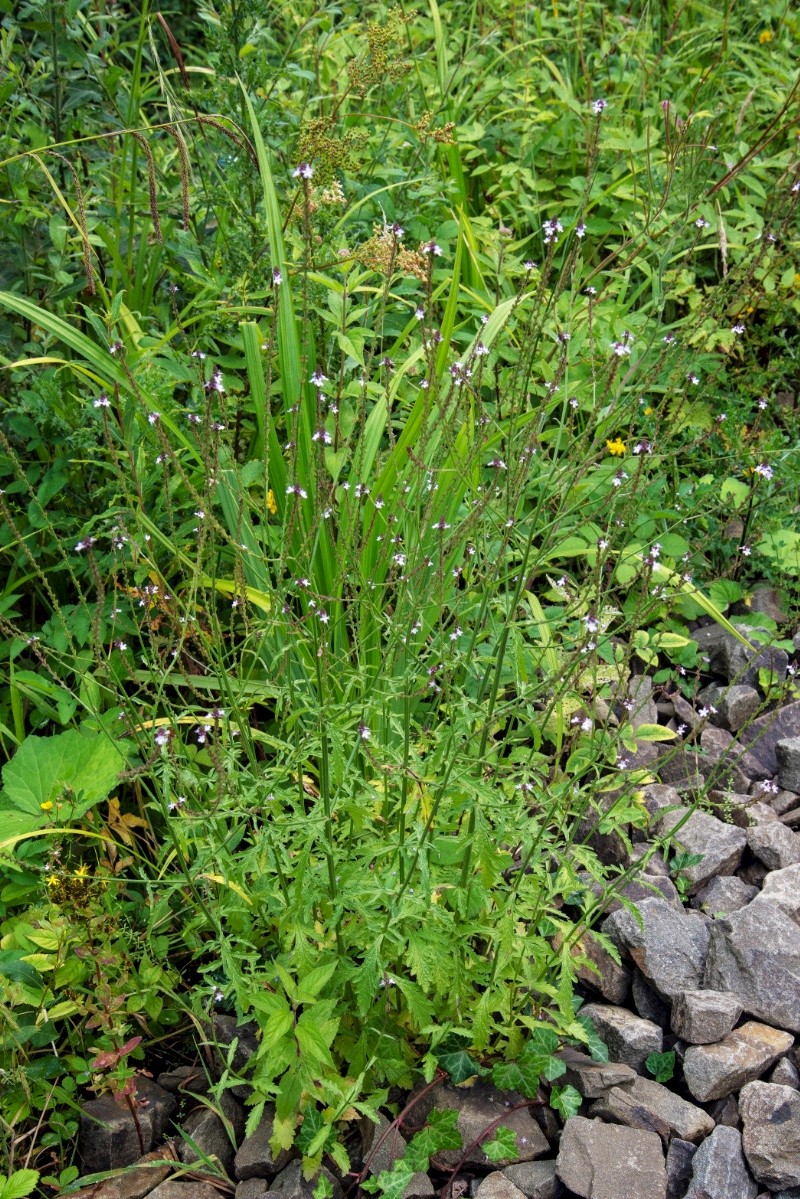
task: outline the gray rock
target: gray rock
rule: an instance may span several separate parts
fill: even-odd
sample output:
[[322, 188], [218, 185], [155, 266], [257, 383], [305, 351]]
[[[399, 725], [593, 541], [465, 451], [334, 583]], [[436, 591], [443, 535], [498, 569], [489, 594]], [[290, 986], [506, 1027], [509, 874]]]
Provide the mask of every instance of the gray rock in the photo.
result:
[[[766, 669], [773, 671], [781, 680], [785, 677], [789, 659], [786, 651], [773, 646], [763, 646], [755, 639], [753, 627], [742, 624], [733, 624], [737, 630], [750, 644], [746, 645], [724, 630], [720, 630], [721, 636], [708, 634], [704, 637], [710, 659], [711, 670], [726, 677], [729, 682], [752, 687], [758, 686], [759, 670]], [[695, 632], [694, 637], [707, 632], [703, 629]]]
[[765, 1192], [757, 1198], [759, 1199], [800, 1199], [800, 1187], [793, 1187], [775, 1192]]
[[[458, 1111], [457, 1127], [465, 1147], [474, 1146], [463, 1166], [472, 1166], [500, 1168], [514, 1161], [526, 1161], [545, 1156], [549, 1151], [548, 1141], [528, 1108], [511, 1109], [516, 1105], [525, 1103], [525, 1098], [517, 1092], [499, 1090], [485, 1083], [479, 1082], [467, 1089], [457, 1087], [446, 1081], [420, 1098], [414, 1107], [415, 1122], [422, 1125], [434, 1108]], [[491, 1162], [479, 1144], [475, 1144], [489, 1124], [493, 1123], [499, 1116], [503, 1116], [502, 1125], [516, 1133], [517, 1151], [516, 1158], [505, 1161]], [[464, 1149], [438, 1151], [431, 1159], [431, 1165], [438, 1169], [451, 1169], [462, 1160]]]
[[669, 878], [669, 868], [661, 851], [654, 842], [645, 841], [631, 846], [628, 856], [628, 863], [632, 865], [640, 863], [647, 854], [651, 854], [643, 868], [643, 872], [649, 875], [660, 875]]
[[727, 768], [729, 766], [738, 774], [749, 780], [764, 780], [768, 773], [758, 759], [748, 752], [729, 731], [712, 726], [708, 726], [701, 732], [700, 745], [703, 751], [710, 760]]
[[779, 870], [773, 870], [766, 875], [760, 897], [760, 901], [771, 903], [795, 921], [800, 920], [800, 865], [796, 864]]
[[659, 763], [658, 773], [662, 781], [681, 791], [704, 792], [708, 787], [727, 788], [735, 790], [745, 790], [748, 784], [748, 779], [744, 772], [738, 769], [731, 758], [713, 758], [707, 754], [686, 747], [678, 747], [677, 751], [673, 751]]
[[723, 916], [739, 910], [758, 894], [757, 888], [746, 884], [741, 879], [735, 876], [720, 876], [713, 879], [692, 898], [692, 905], [714, 917]]
[[733, 874], [740, 864], [743, 852], [747, 844], [747, 835], [745, 831], [723, 822], [703, 811], [696, 811], [690, 814], [688, 809], [682, 808], [675, 812], [664, 814], [657, 821], [658, 832], [664, 836], [672, 834], [674, 838], [688, 853], [702, 855], [699, 863], [681, 871], [682, 876], [688, 881], [690, 892], [697, 892], [713, 877]]
[[605, 1063], [594, 1061], [591, 1057], [567, 1046], [557, 1054], [567, 1067], [562, 1082], [574, 1086], [584, 1099], [596, 1099], [602, 1097], [613, 1087], [631, 1086], [638, 1076], [631, 1066], [612, 1061]]
[[267, 1105], [260, 1121], [252, 1134], [244, 1139], [236, 1152], [233, 1167], [236, 1178], [241, 1181], [253, 1178], [270, 1178], [279, 1173], [289, 1161], [289, 1152], [281, 1149], [275, 1158], [269, 1144], [273, 1135], [275, 1110], [273, 1105]]
[[654, 898], [641, 901], [636, 905], [642, 924], [632, 912], [620, 911], [607, 918], [602, 927], [617, 945], [628, 952], [652, 987], [662, 998], [671, 999], [677, 994], [700, 987], [709, 941], [709, 925], [692, 913], [677, 910], [663, 900]]
[[709, 990], [691, 990], [676, 996], [672, 1009], [672, 1030], [681, 1038], [691, 1044], [699, 1045], [719, 1041], [731, 1031], [742, 1013], [742, 1006], [733, 994]]
[[556, 1162], [552, 1159], [521, 1163], [508, 1166], [502, 1171], [528, 1199], [558, 1199], [563, 1193], [563, 1189], [556, 1175]]
[[656, 1024], [664, 1030], [669, 1028], [670, 1016], [670, 1010], [668, 1004], [651, 988], [638, 968], [634, 968], [631, 992], [634, 1006], [639, 1016]]
[[301, 1161], [295, 1160], [289, 1163], [273, 1181], [267, 1194], [279, 1196], [283, 1199], [313, 1199], [313, 1194], [322, 1174], [331, 1185], [333, 1190], [333, 1199], [341, 1199], [342, 1189], [339, 1180], [328, 1170], [324, 1167], [309, 1180], [304, 1179]]
[[703, 695], [704, 702], [716, 708], [717, 712], [712, 714], [711, 721], [735, 733], [754, 717], [761, 703], [761, 699], [757, 690], [751, 686], [733, 685], [726, 687], [713, 687], [708, 689], [709, 695]]
[[692, 1162], [697, 1150], [697, 1145], [674, 1137], [668, 1148], [666, 1160], [667, 1178], [667, 1199], [683, 1199], [692, 1174]]
[[495, 1171], [486, 1176], [480, 1183], [475, 1193], [476, 1199], [524, 1199], [524, 1194], [503, 1172]]
[[202, 1161], [206, 1158], [216, 1158], [228, 1175], [232, 1174], [237, 1143], [243, 1133], [246, 1118], [241, 1103], [227, 1090], [222, 1095], [218, 1105], [225, 1119], [221, 1119], [210, 1107], [202, 1107], [192, 1112], [183, 1122], [182, 1131], [194, 1144], [183, 1141], [178, 1148], [180, 1159], [186, 1163]]
[[189, 1093], [195, 1095], [204, 1096], [208, 1093], [210, 1082], [201, 1066], [180, 1066], [172, 1070], [159, 1074], [156, 1080], [159, 1086], [173, 1094]]
[[174, 1096], [143, 1075], [136, 1075], [137, 1101], [134, 1101], [135, 1117], [126, 1105], [117, 1103], [109, 1094], [101, 1096], [84, 1104], [81, 1110], [79, 1130], [80, 1153], [85, 1174], [115, 1169], [133, 1164], [141, 1157], [142, 1149], [137, 1131], [137, 1119], [145, 1153], [160, 1141], [177, 1106]]
[[[236, 1018], [220, 1013], [214, 1013], [208, 1035], [208, 1043], [214, 1047], [214, 1068], [219, 1079], [228, 1067], [227, 1063], [231, 1045], [236, 1042], [230, 1066], [234, 1074], [245, 1077], [248, 1073], [248, 1063], [258, 1047], [257, 1026], [252, 1021], [242, 1025], [237, 1024]], [[231, 1088], [231, 1093], [237, 1098], [242, 1100], [247, 1099], [252, 1089], [245, 1081]]]
[[758, 858], [771, 870], [780, 870], [790, 866], [800, 864], [800, 837], [777, 819], [772, 823], [766, 823], [750, 829], [747, 834], [749, 847], [754, 855]]
[[732, 992], [739, 998], [745, 1012], [795, 1032], [800, 1032], [800, 928], [773, 900], [760, 896], [739, 911], [713, 922], [703, 983], [706, 988]]
[[[681, 901], [678, 891], [668, 874], [655, 868], [651, 873], [649, 866], [634, 879], [612, 893], [611, 897], [606, 899], [604, 910], [608, 915], [626, 907], [624, 900], [635, 903], [646, 898], [661, 898], [676, 907], [681, 907]], [[581, 881], [586, 880], [586, 885], [599, 899], [606, 893], [602, 884], [593, 880], [587, 875], [581, 875]]]
[[686, 1052], [683, 1064], [684, 1078], [691, 1095], [701, 1103], [727, 1096], [763, 1074], [792, 1047], [793, 1038], [786, 1033], [765, 1025], [750, 1021], [730, 1033], [716, 1044], [691, 1046]]
[[795, 701], [757, 718], [740, 731], [740, 739], [763, 765], [771, 777], [778, 772], [776, 746], [779, 741], [800, 736], [800, 701]]
[[744, 793], [714, 790], [709, 793], [708, 798], [714, 808], [717, 815], [727, 823], [732, 823], [740, 828], [747, 829], [757, 824], [774, 821], [778, 815], [771, 806], [764, 802], [764, 792]]
[[597, 1116], [613, 1122], [658, 1133], [666, 1145], [673, 1136], [691, 1142], [698, 1142], [713, 1132], [714, 1122], [706, 1112], [658, 1083], [645, 1078], [637, 1078], [631, 1086], [613, 1088], [592, 1106], [588, 1113], [590, 1117]]
[[756, 1199], [758, 1188], [749, 1173], [742, 1149], [742, 1138], [737, 1130], [725, 1126], [716, 1128], [697, 1150], [692, 1163], [692, 1179], [685, 1199]]
[[258, 1178], [252, 1178], [238, 1183], [235, 1193], [235, 1199], [261, 1199], [262, 1196], [267, 1194], [269, 1184], [266, 1179]]
[[778, 766], [778, 783], [781, 788], [794, 793], [800, 792], [800, 737], [791, 737], [779, 741], [776, 745], [776, 755]]
[[[174, 1156], [169, 1145], [158, 1148], [138, 1159], [136, 1163], [122, 1173], [102, 1182], [73, 1193], [76, 1199], [143, 1199], [173, 1172], [174, 1165]], [[173, 1164], [155, 1165], [166, 1160]]]
[[[360, 1125], [362, 1139], [361, 1152], [369, 1175], [376, 1175], [386, 1170], [390, 1170], [395, 1161], [404, 1157], [407, 1149], [407, 1142], [395, 1125], [390, 1127], [390, 1121], [380, 1112], [377, 1125], [365, 1118]], [[404, 1191], [402, 1199], [433, 1194], [433, 1185], [428, 1175], [417, 1171], [412, 1177]]]
[[734, 1096], [730, 1095], [722, 1099], [715, 1100], [708, 1105], [708, 1111], [715, 1124], [740, 1129], [741, 1123], [737, 1104]]
[[753, 860], [737, 871], [737, 875], [746, 885], [753, 886], [758, 890], [760, 890], [768, 873], [769, 873], [766, 867], [761, 861]]
[[752, 1082], [742, 1089], [739, 1104], [743, 1125], [743, 1148], [750, 1168], [756, 1179], [773, 1191], [800, 1185], [800, 1094], [792, 1088], [763, 1082]]
[[778, 1063], [770, 1075], [768, 1081], [774, 1084], [786, 1086], [796, 1089], [800, 1089], [800, 1073], [795, 1065], [789, 1057], [784, 1057]]
[[620, 1004], [626, 999], [630, 984], [630, 972], [615, 959], [592, 932], [588, 931], [582, 937], [574, 955], [587, 959], [576, 967], [576, 974], [579, 979], [596, 990], [609, 1002]]
[[643, 1070], [645, 1061], [650, 1053], [663, 1051], [663, 1033], [660, 1027], [635, 1015], [626, 1008], [611, 1005], [587, 1004], [581, 1010], [581, 1014], [590, 1018], [600, 1038], [608, 1047], [610, 1060], [626, 1064], [637, 1071]]
[[583, 1199], [666, 1199], [667, 1177], [661, 1139], [654, 1133], [590, 1120], [576, 1116], [567, 1120], [562, 1134], [556, 1166], [557, 1175], [568, 1188]]
[[220, 1193], [216, 1188], [207, 1182], [197, 1181], [188, 1181], [170, 1180], [162, 1183], [149, 1193], [148, 1199], [219, 1199]]
[[785, 600], [780, 591], [766, 583], [754, 587], [750, 593], [749, 598], [748, 611], [755, 614], [765, 614], [778, 625], [784, 625], [788, 619]]
[[628, 720], [634, 732], [643, 724], [656, 724], [658, 720], [658, 714], [655, 702], [652, 696], [653, 686], [652, 681], [647, 675], [630, 677], [627, 688], [629, 702], [633, 705], [628, 712]]
[[648, 784], [643, 787], [642, 792], [645, 806], [651, 817], [667, 809], [681, 806], [682, 800], [679, 792], [674, 787], [663, 784]]
[[800, 794], [793, 791], [780, 789], [776, 792], [768, 793], [765, 796], [769, 804], [778, 815], [781, 816], [797, 808], [800, 804]]

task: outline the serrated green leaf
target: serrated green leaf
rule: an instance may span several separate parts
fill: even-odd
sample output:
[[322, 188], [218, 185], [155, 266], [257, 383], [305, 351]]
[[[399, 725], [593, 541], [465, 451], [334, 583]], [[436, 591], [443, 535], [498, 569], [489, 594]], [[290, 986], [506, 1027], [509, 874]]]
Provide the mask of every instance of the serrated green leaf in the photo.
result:
[[492, 1071], [492, 1080], [499, 1089], [518, 1091], [528, 1098], [535, 1098], [539, 1087], [541, 1072], [536, 1063], [518, 1061], [520, 1062], [499, 1063], [495, 1065]]
[[578, 1013], [576, 1020], [583, 1028], [585, 1032], [585, 1043], [593, 1060], [602, 1063], [607, 1063], [609, 1059], [609, 1053], [607, 1045], [600, 1038], [590, 1017]]
[[40, 1175], [39, 1171], [31, 1169], [24, 1169], [13, 1172], [0, 1188], [0, 1199], [23, 1199], [31, 1194], [38, 1182]]
[[[17, 810], [36, 816], [44, 823], [49, 818], [75, 819], [83, 815], [89, 808], [109, 795], [125, 765], [125, 757], [120, 747], [103, 734], [82, 734], [75, 729], [50, 737], [28, 736], [3, 769], [3, 791], [0, 797], [0, 806], [10, 805]], [[46, 817], [41, 805], [49, 801], [56, 805]]]

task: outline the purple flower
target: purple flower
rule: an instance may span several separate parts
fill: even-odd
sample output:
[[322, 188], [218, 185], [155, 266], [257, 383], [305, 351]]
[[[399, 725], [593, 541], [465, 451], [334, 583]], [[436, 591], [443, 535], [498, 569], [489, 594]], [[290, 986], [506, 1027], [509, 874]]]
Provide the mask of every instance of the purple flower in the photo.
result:
[[300, 178], [306, 180], [310, 180], [313, 176], [314, 172], [312, 166], [306, 162], [302, 162], [296, 167], [292, 173], [294, 178]]

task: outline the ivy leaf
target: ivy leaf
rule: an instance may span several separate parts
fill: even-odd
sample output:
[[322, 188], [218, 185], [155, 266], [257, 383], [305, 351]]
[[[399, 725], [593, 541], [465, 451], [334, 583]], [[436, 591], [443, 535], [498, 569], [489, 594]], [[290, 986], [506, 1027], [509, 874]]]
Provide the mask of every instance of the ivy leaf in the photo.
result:
[[457, 1127], [459, 1112], [453, 1109], [435, 1109], [430, 1113], [426, 1126], [412, 1138], [402, 1162], [410, 1167], [411, 1173], [427, 1171], [430, 1158], [437, 1152], [444, 1149], [458, 1149], [462, 1147], [462, 1139]]
[[[310, 1103], [304, 1108], [302, 1124], [298, 1130], [295, 1140], [298, 1149], [302, 1152], [304, 1156], [315, 1151], [320, 1146], [310, 1149], [315, 1138], [325, 1127], [324, 1117], [314, 1104]], [[332, 1131], [330, 1124], [327, 1131]]]
[[433, 1050], [434, 1055], [438, 1063], [449, 1075], [453, 1083], [457, 1085], [464, 1082], [485, 1072], [481, 1066], [473, 1059], [467, 1051], [463, 1041], [454, 1037], [448, 1037], [440, 1046]]
[[647, 1069], [658, 1083], [665, 1083], [671, 1080], [674, 1074], [675, 1061], [676, 1055], [674, 1051], [660, 1053], [655, 1052], [648, 1055], [645, 1060], [645, 1065]]
[[370, 1193], [383, 1195], [383, 1199], [400, 1199], [405, 1191], [412, 1178], [414, 1171], [408, 1167], [406, 1157], [396, 1162], [391, 1171], [383, 1171], [374, 1178], [362, 1182], [362, 1188]]
[[495, 1138], [481, 1145], [482, 1150], [491, 1162], [498, 1162], [510, 1159], [514, 1159], [518, 1156], [517, 1137], [515, 1131], [501, 1125], [496, 1132]]
[[582, 1105], [582, 1097], [575, 1087], [569, 1084], [562, 1087], [553, 1088], [550, 1097], [550, 1106], [557, 1111], [566, 1119], [576, 1115]]
[[586, 1034], [585, 1043], [593, 1060], [602, 1063], [607, 1063], [609, 1059], [609, 1053], [607, 1045], [600, 1038], [590, 1017], [586, 1015], [578, 1014], [575, 1021], [582, 1026]]

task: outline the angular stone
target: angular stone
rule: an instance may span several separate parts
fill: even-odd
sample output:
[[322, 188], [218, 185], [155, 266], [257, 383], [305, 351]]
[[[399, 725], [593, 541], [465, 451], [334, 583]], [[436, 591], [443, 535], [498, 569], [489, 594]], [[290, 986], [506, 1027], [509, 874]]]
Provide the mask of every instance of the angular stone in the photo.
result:
[[703, 696], [705, 702], [718, 709], [711, 717], [711, 721], [735, 733], [754, 717], [761, 704], [761, 698], [758, 691], [753, 686], [733, 685], [726, 687], [710, 687], [708, 696]]
[[732, 992], [739, 998], [745, 1012], [795, 1032], [800, 1032], [800, 927], [774, 902], [764, 896], [760, 896], [739, 911], [713, 922], [703, 983], [706, 988]]
[[670, 835], [675, 828], [674, 838], [688, 853], [701, 856], [700, 862], [681, 871], [681, 876], [688, 881], [690, 892], [697, 892], [713, 877], [733, 874], [740, 864], [743, 852], [747, 844], [747, 835], [745, 831], [723, 822], [703, 811], [696, 811], [690, 814], [688, 809], [683, 808], [660, 817], [657, 823], [658, 832], [663, 836]]
[[793, 1039], [789, 1034], [765, 1025], [750, 1021], [730, 1033], [716, 1044], [691, 1046], [686, 1052], [683, 1064], [684, 1078], [691, 1095], [700, 1102], [725, 1097], [764, 1074], [793, 1045]]
[[562, 1134], [556, 1166], [557, 1175], [568, 1188], [583, 1199], [666, 1199], [667, 1179], [664, 1154], [660, 1137], [651, 1132], [603, 1123], [576, 1116], [567, 1120]]
[[659, 1026], [633, 1014], [628, 1009], [611, 1005], [587, 1004], [582, 1007], [581, 1014], [590, 1018], [600, 1038], [608, 1047], [610, 1060], [628, 1065], [636, 1071], [643, 1070], [646, 1057], [653, 1052], [661, 1052], [663, 1047], [663, 1032]]
[[[248, 1063], [258, 1048], [257, 1027], [252, 1021], [240, 1026], [234, 1018], [223, 1013], [215, 1013], [212, 1018], [209, 1034], [209, 1042], [214, 1048], [214, 1062], [217, 1076], [221, 1077], [226, 1068], [229, 1048], [236, 1040], [236, 1045], [231, 1064], [231, 1068], [235, 1074], [246, 1076], [248, 1072]], [[245, 1081], [230, 1089], [232, 1094], [237, 1098], [243, 1100], [248, 1097], [252, 1089]]]
[[777, 820], [775, 822], [761, 825], [750, 829], [747, 834], [749, 847], [754, 855], [758, 858], [771, 870], [780, 870], [792, 865], [800, 864], [800, 837], [784, 824]]
[[735, 766], [731, 760], [716, 760], [693, 749], [681, 747], [659, 763], [658, 774], [662, 781], [682, 791], [704, 792], [708, 787], [727, 788], [735, 790], [747, 789], [748, 781], [747, 776]]
[[800, 795], [792, 791], [780, 789], [776, 792], [767, 793], [766, 797], [768, 802], [775, 812], [780, 816], [786, 814], [800, 806]]
[[692, 1162], [697, 1150], [697, 1145], [674, 1137], [668, 1148], [666, 1160], [667, 1178], [667, 1199], [683, 1199], [692, 1174]]
[[630, 972], [615, 960], [598, 939], [590, 932], [585, 932], [576, 949], [575, 956], [585, 957], [590, 964], [579, 965], [576, 970], [576, 974], [579, 979], [597, 991], [610, 1002], [620, 1004], [624, 1002], [630, 986]]
[[515, 1164], [505, 1167], [503, 1172], [528, 1199], [558, 1199], [564, 1191], [556, 1175], [556, 1163], [554, 1159], [542, 1160]]
[[664, 1030], [669, 1028], [670, 1009], [667, 1003], [651, 988], [638, 968], [634, 968], [631, 991], [634, 1007], [639, 1016], [656, 1024]]
[[700, 1045], [719, 1041], [731, 1031], [742, 1013], [742, 1007], [737, 998], [729, 993], [710, 990], [695, 990], [685, 992], [676, 997], [672, 1009], [672, 1030], [689, 1044]]
[[[709, 635], [705, 638], [711, 669], [714, 673], [723, 675], [729, 682], [752, 687], [758, 686], [759, 670], [766, 669], [773, 671], [781, 680], [785, 677], [789, 659], [786, 651], [770, 645], [763, 646], [755, 639], [751, 625], [733, 624], [737, 630], [750, 644], [746, 645], [725, 630], [720, 630], [721, 635]], [[697, 630], [694, 635], [696, 640], [706, 630]]]
[[791, 792], [800, 792], [800, 737], [790, 737], [776, 743], [776, 757], [778, 765], [778, 776], [777, 780], [780, 787]]
[[740, 739], [763, 765], [772, 777], [778, 770], [776, 747], [779, 741], [800, 736], [800, 701], [795, 701], [757, 718], [740, 731]]
[[750, 593], [748, 611], [755, 614], [763, 614], [775, 621], [776, 625], [784, 625], [788, 620], [785, 598], [779, 590], [765, 583], [754, 586]]
[[603, 1097], [593, 1104], [587, 1115], [600, 1117], [617, 1123], [658, 1133], [666, 1144], [673, 1137], [697, 1143], [713, 1131], [714, 1122], [707, 1113], [655, 1081], [638, 1076], [631, 1086], [613, 1088]]
[[219, 1191], [209, 1183], [200, 1181], [190, 1181], [170, 1180], [162, 1183], [149, 1193], [148, 1199], [219, 1199], [220, 1195]]
[[681, 806], [682, 800], [679, 792], [674, 787], [663, 784], [649, 784], [643, 787], [642, 792], [645, 806], [651, 817], [664, 810]]
[[170, 1118], [176, 1109], [176, 1099], [147, 1077], [136, 1075], [137, 1094], [133, 1101], [135, 1116], [125, 1104], [118, 1103], [108, 1094], [83, 1104], [80, 1119], [79, 1144], [84, 1173], [92, 1173], [115, 1169], [133, 1164], [143, 1154], [140, 1133], [145, 1154], [162, 1138]]
[[714, 917], [723, 916], [739, 910], [758, 894], [758, 888], [745, 884], [741, 879], [735, 876], [721, 876], [713, 879], [692, 898], [692, 905]]
[[653, 898], [640, 901], [636, 906], [642, 923], [629, 911], [620, 911], [607, 918], [602, 927], [620, 948], [628, 952], [652, 987], [662, 998], [671, 999], [679, 992], [699, 988], [702, 978], [709, 941], [709, 924], [691, 913], [677, 910], [662, 900]]
[[765, 902], [769, 902], [777, 907], [794, 921], [800, 920], [800, 864], [794, 864], [783, 869], [770, 871], [765, 878], [759, 900]]
[[222, 1095], [218, 1105], [230, 1127], [230, 1131], [223, 1120], [209, 1107], [202, 1107], [192, 1112], [183, 1122], [182, 1131], [196, 1145], [197, 1149], [184, 1140], [177, 1149], [181, 1160], [186, 1163], [202, 1161], [204, 1157], [217, 1158], [228, 1175], [232, 1173], [237, 1143], [243, 1133], [246, 1118], [242, 1104], [227, 1090]]
[[73, 1193], [74, 1199], [143, 1199], [171, 1173], [175, 1166], [169, 1164], [155, 1165], [156, 1162], [175, 1161], [174, 1155], [168, 1145], [158, 1148], [138, 1159], [134, 1166], [117, 1176]]
[[476, 1199], [524, 1199], [524, 1194], [503, 1172], [495, 1171], [486, 1176], [480, 1183], [475, 1193]]
[[800, 1094], [792, 1088], [763, 1082], [752, 1082], [743, 1088], [738, 1102], [743, 1124], [743, 1148], [750, 1168], [756, 1179], [773, 1191], [800, 1185]]
[[729, 731], [708, 725], [701, 733], [700, 744], [703, 751], [710, 760], [723, 766], [723, 771], [729, 767], [738, 775], [742, 775], [747, 780], [764, 780], [768, 774], [758, 759], [749, 753]]
[[763, 793], [745, 793], [716, 790], [709, 792], [708, 798], [714, 808], [716, 814], [727, 823], [732, 823], [745, 830], [757, 824], [775, 820], [778, 815], [769, 804], [765, 803]]
[[749, 1173], [742, 1149], [742, 1138], [738, 1131], [729, 1127], [722, 1126], [715, 1129], [697, 1150], [692, 1163], [692, 1179], [685, 1199], [756, 1199], [758, 1188]]
[[730, 1095], [724, 1098], [712, 1101], [708, 1106], [708, 1111], [716, 1125], [726, 1126], [738, 1129], [742, 1126], [738, 1110], [738, 1106], [734, 1097]]
[[[422, 1125], [434, 1108], [458, 1111], [457, 1127], [465, 1147], [472, 1146], [468, 1159], [462, 1165], [501, 1168], [513, 1161], [527, 1161], [546, 1155], [549, 1150], [548, 1142], [536, 1120], [532, 1117], [528, 1108], [511, 1109], [525, 1102], [525, 1098], [517, 1092], [499, 1090], [485, 1083], [479, 1082], [469, 1089], [458, 1088], [446, 1081], [423, 1096], [414, 1106], [415, 1122]], [[484, 1130], [501, 1116], [503, 1127], [509, 1127], [516, 1135], [517, 1153], [515, 1158], [491, 1163], [478, 1142]], [[451, 1169], [463, 1160], [464, 1149], [440, 1150], [431, 1158], [431, 1165], [438, 1169]]]
[[652, 696], [653, 686], [652, 681], [647, 675], [630, 677], [627, 688], [629, 701], [632, 706], [627, 714], [628, 720], [634, 732], [643, 724], [656, 724], [658, 720], [658, 714], [655, 702]]
[[619, 1062], [610, 1061], [606, 1063], [597, 1062], [587, 1055], [571, 1048], [564, 1048], [558, 1055], [567, 1067], [562, 1082], [574, 1086], [584, 1099], [596, 1099], [602, 1097], [612, 1088], [629, 1086], [639, 1077], [632, 1067]]
[[269, 1144], [273, 1135], [275, 1112], [274, 1105], [267, 1105], [259, 1123], [252, 1134], [244, 1139], [236, 1152], [233, 1168], [236, 1177], [239, 1181], [254, 1178], [269, 1178], [279, 1173], [286, 1165], [289, 1160], [289, 1152], [281, 1149], [275, 1158]]
[[788, 1086], [795, 1089], [800, 1089], [800, 1073], [795, 1065], [789, 1057], [784, 1057], [778, 1063], [770, 1075], [768, 1081], [778, 1085]]
[[269, 1184], [266, 1179], [257, 1178], [253, 1178], [238, 1183], [235, 1193], [235, 1199], [261, 1199], [262, 1196], [267, 1194]]
[[324, 1167], [308, 1181], [303, 1176], [301, 1161], [296, 1160], [290, 1162], [273, 1181], [267, 1194], [279, 1196], [283, 1199], [313, 1199], [314, 1192], [320, 1180], [320, 1176], [324, 1176], [330, 1184], [333, 1192], [333, 1199], [341, 1199], [342, 1189], [339, 1180], [328, 1170]]
[[201, 1066], [179, 1066], [173, 1070], [161, 1073], [157, 1078], [158, 1085], [172, 1094], [185, 1093], [204, 1096], [208, 1093], [210, 1082]]

